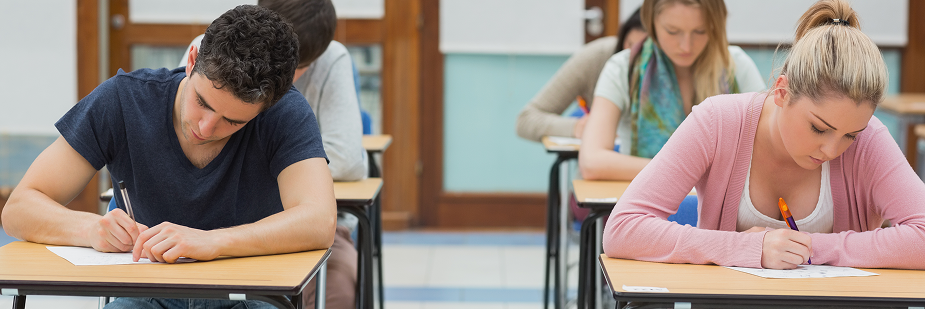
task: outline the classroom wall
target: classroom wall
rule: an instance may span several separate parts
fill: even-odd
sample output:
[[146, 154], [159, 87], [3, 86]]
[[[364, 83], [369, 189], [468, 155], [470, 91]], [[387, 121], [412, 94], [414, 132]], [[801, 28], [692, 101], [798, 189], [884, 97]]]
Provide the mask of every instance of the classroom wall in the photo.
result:
[[0, 65], [7, 73], [0, 75], [0, 93], [4, 94], [0, 102], [0, 187], [9, 187], [16, 184], [37, 155], [58, 136], [53, 123], [77, 101], [76, 58], [76, 2], [72, 0], [49, 0], [45, 1], [0, 1]]
[[[491, 24], [496, 34], [485, 33], [486, 41], [495, 41], [495, 37], [505, 35], [511, 37], [505, 51], [495, 47], [479, 48], [481, 42], [472, 37], [441, 37], [441, 50], [444, 54], [444, 190], [450, 192], [545, 192], [548, 184], [549, 169], [555, 157], [547, 154], [539, 143], [523, 140], [516, 135], [515, 124], [517, 114], [563, 63], [570, 53], [552, 52], [550, 47], [533, 47], [517, 39], [535, 34], [530, 28], [517, 25], [505, 16], [527, 16], [533, 14], [532, 7], [526, 5], [506, 11], [459, 8], [461, 0], [441, 0], [441, 36], [447, 27], [462, 27], [466, 21]], [[896, 46], [906, 43], [906, 27], [895, 28], [897, 24], [906, 25], [906, 0], [889, 0], [884, 2], [855, 4], [856, 9], [860, 12], [865, 31], [884, 46], [883, 55], [889, 71], [888, 93], [898, 93], [901, 65], [901, 52]], [[768, 10], [769, 3], [753, 0], [730, 3], [730, 38], [736, 37], [748, 44], [787, 42], [792, 35], [793, 25], [809, 2], [794, 0], [784, 0], [793, 5], [783, 6], [784, 16], [791, 16], [792, 21], [780, 19], [775, 22], [790, 35], [785, 37], [784, 31], [765, 31], [745, 41], [748, 31], [766, 29], [771, 27], [741, 28], [742, 16], [767, 16], [758, 13]], [[772, 68], [782, 63], [773, 61], [774, 47], [760, 49], [746, 47], [746, 52], [752, 57], [764, 77], [770, 80]], [[878, 111], [877, 116], [894, 132], [899, 129], [896, 118]], [[569, 23], [555, 18], [569, 18], [571, 13], [558, 17], [554, 15], [531, 18], [545, 20], [549, 23]], [[629, 15], [631, 8], [623, 8], [625, 3], [632, 6], [632, 0], [622, 0], [620, 14]], [[876, 8], [890, 8], [885, 15]], [[779, 51], [779, 59], [783, 59], [786, 51]], [[454, 10], [444, 9], [448, 3]]]

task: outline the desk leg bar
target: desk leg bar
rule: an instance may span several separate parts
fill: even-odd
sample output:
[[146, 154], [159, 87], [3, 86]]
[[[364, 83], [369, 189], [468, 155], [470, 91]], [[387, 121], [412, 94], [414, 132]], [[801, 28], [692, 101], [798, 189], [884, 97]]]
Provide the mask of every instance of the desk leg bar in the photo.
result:
[[379, 309], [384, 309], [384, 287], [382, 253], [382, 233], [381, 200], [380, 196], [378, 194], [373, 205], [373, 212], [375, 216], [371, 223], [374, 226], [373, 231], [373, 242], [374, 246], [373, 250], [376, 267], [376, 281], [378, 284], [377, 291], [378, 293]]
[[594, 255], [596, 245], [593, 240], [596, 238], [593, 234], [596, 230], [596, 220], [610, 213], [610, 209], [593, 209], [582, 223], [580, 236], [579, 255], [578, 304], [577, 309], [588, 309], [595, 306], [594, 293], [593, 289], [596, 288], [595, 280], [596, 276], [591, 271], [596, 271]]
[[12, 307], [14, 309], [25, 309], [26, 296], [24, 295], [16, 295], [18, 296], [14, 296]]
[[326, 297], [326, 278], [327, 262], [325, 261], [320, 267], [316, 281], [315, 305], [316, 309], [324, 309], [326, 304], [325, 305]]
[[[378, 293], [379, 308], [384, 309], [384, 292], [382, 260], [382, 234], [381, 199], [378, 194], [371, 208], [371, 223], [373, 226], [373, 238], [374, 246], [373, 255], [377, 268], [376, 272], [378, 276], [376, 280], [378, 287], [377, 289]], [[368, 156], [369, 177], [377, 178], [381, 178], [381, 171], [375, 159], [375, 154], [371, 152], [367, 152]]]
[[352, 207], [342, 207], [337, 210], [342, 211], [352, 214], [357, 217], [359, 222], [358, 231], [358, 242], [357, 246], [358, 250], [357, 301], [357, 308], [364, 309], [370, 309], [373, 307], [372, 296], [372, 279], [373, 274], [372, 269], [372, 249], [373, 251], [372, 234], [373, 234], [369, 218], [366, 214], [366, 210], [362, 208]]
[[558, 224], [559, 183], [559, 175], [560, 165], [567, 159], [562, 156], [558, 156], [550, 171], [549, 186], [547, 201], [546, 244], [546, 255], [544, 289], [543, 299], [544, 309], [549, 309], [550, 280], [551, 278], [551, 267], [555, 266], [555, 291], [553, 291], [553, 301], [556, 309], [561, 309], [558, 307], [560, 302], [558, 298], [560, 286], [559, 287], [558, 270], [559, 261], [557, 236], [558, 234]]

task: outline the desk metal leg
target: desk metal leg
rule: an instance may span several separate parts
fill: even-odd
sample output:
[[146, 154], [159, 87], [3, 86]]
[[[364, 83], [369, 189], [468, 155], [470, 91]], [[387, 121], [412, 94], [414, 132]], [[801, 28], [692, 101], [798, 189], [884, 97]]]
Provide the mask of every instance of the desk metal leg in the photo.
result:
[[326, 280], [327, 260], [320, 267], [316, 281], [316, 285], [315, 304], [316, 309], [325, 309], [326, 293]]
[[[382, 257], [382, 213], [380, 196], [377, 196], [371, 208], [371, 213], [370, 220], [373, 227], [373, 238], [374, 246], [373, 255], [376, 265], [376, 272], [377, 276], [376, 281], [378, 284], [377, 290], [378, 294], [379, 308], [384, 309], [384, 293]], [[381, 176], [381, 171], [374, 157], [374, 153], [368, 152], [369, 177], [377, 178]]]
[[593, 209], [583, 221], [581, 228], [579, 255], [579, 267], [578, 304], [577, 309], [587, 309], [595, 307], [594, 290], [597, 285], [594, 281], [596, 277], [592, 272], [598, 270], [595, 263], [594, 252], [596, 251], [594, 242], [595, 236], [591, 234], [596, 233], [597, 219], [602, 217], [610, 213], [611, 209]]
[[569, 246], [568, 236], [570, 229], [570, 221], [568, 220], [570, 193], [569, 185], [570, 167], [567, 160], [560, 164], [559, 191], [559, 205], [557, 234], [557, 258], [556, 271], [557, 287], [556, 289], [558, 302], [555, 308], [567, 308], [568, 301], [567, 292], [569, 287], [568, 282], [568, 270], [570, 269], [568, 260]]
[[352, 214], [358, 218], [358, 242], [357, 246], [358, 250], [357, 301], [357, 308], [364, 309], [372, 309], [373, 305], [372, 297], [373, 287], [372, 281], [373, 273], [372, 268], [373, 260], [372, 256], [373, 246], [373, 234], [369, 218], [366, 209], [357, 207], [341, 207], [337, 210]]
[[24, 295], [15, 295], [13, 301], [12, 308], [15, 309], [25, 309], [26, 296]]
[[555, 268], [555, 281], [553, 295], [553, 301], [556, 309], [560, 309], [559, 291], [561, 288], [559, 278], [559, 262], [558, 239], [559, 215], [558, 215], [560, 192], [559, 184], [560, 166], [567, 158], [559, 155], [550, 170], [549, 187], [547, 202], [546, 243], [546, 252], [545, 275], [543, 301], [545, 309], [549, 308], [550, 281], [551, 277], [551, 267]]

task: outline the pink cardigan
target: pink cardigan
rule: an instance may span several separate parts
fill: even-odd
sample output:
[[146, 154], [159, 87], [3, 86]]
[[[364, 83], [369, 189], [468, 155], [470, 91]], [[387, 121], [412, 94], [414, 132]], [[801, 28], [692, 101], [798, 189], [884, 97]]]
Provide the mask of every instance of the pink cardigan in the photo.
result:
[[[604, 229], [603, 248], [607, 256], [650, 261], [751, 267], [760, 268], [764, 233], [735, 233], [739, 201], [742, 193], [765, 92], [713, 96], [695, 107], [657, 156], [642, 170], [619, 200]], [[812, 234], [813, 264], [876, 268], [925, 269], [925, 183], [914, 173], [886, 128], [876, 117], [872, 117], [867, 127], [843, 154], [830, 162], [830, 174], [834, 208], [833, 234]], [[698, 191], [698, 227], [684, 226], [665, 220], [677, 211], [677, 207], [693, 186]], [[889, 219], [893, 227], [880, 229], [883, 219]]]

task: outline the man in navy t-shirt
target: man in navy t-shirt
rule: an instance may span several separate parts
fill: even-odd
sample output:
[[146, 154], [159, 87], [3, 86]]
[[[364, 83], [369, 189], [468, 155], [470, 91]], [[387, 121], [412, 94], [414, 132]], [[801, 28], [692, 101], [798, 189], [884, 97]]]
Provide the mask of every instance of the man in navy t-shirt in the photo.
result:
[[[304, 97], [291, 86], [298, 59], [297, 39], [290, 25], [283, 22], [277, 13], [255, 6], [240, 6], [215, 19], [206, 32], [201, 48], [188, 54], [188, 67], [171, 70], [140, 69], [130, 73], [121, 72], [98, 87], [55, 123], [62, 136], [47, 148], [33, 163], [3, 209], [2, 222], [6, 232], [20, 239], [41, 243], [92, 247], [103, 252], [133, 252], [133, 257], [171, 263], [182, 257], [208, 261], [219, 256], [246, 256], [284, 253], [331, 247], [334, 237], [336, 214], [333, 186], [316, 120]], [[126, 214], [121, 192], [114, 190], [119, 207], [103, 216], [70, 210], [62, 206], [76, 196], [102, 166], [107, 166], [115, 183], [124, 182], [137, 224]]]

